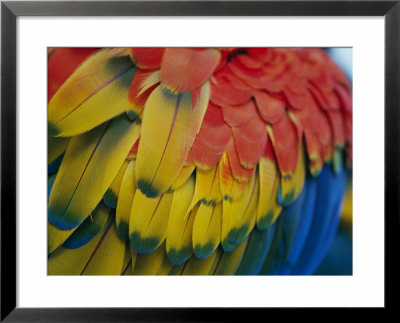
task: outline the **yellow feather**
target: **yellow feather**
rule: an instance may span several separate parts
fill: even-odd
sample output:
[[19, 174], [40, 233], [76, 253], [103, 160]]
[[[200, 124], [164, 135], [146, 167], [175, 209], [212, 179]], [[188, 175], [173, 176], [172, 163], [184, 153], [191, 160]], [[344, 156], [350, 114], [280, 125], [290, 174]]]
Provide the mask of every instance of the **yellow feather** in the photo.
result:
[[156, 275], [158, 272], [164, 260], [167, 256], [165, 249], [165, 243], [158, 248], [154, 251], [148, 254], [139, 254], [136, 259], [135, 266], [133, 271], [133, 275]]
[[53, 162], [64, 153], [68, 144], [69, 140], [69, 138], [57, 138], [48, 136], [48, 164], [50, 164]]
[[133, 248], [131, 244], [129, 242], [129, 247], [131, 258], [131, 271], [130, 273], [132, 274], [134, 269], [137, 257], [137, 253], [136, 252]]
[[282, 176], [281, 177], [280, 195], [281, 199], [283, 205], [288, 205], [294, 202], [300, 194], [302, 190], [304, 184], [305, 178], [305, 157], [303, 145], [300, 145], [299, 152], [298, 160], [297, 162], [296, 169], [293, 175], [289, 178]]
[[117, 232], [114, 224], [112, 223], [110, 227], [106, 232], [102, 238], [101, 242], [96, 248], [82, 274], [85, 275], [120, 275], [122, 268], [124, 259], [125, 251], [125, 241], [120, 238]]
[[208, 82], [201, 89], [200, 96], [195, 107], [192, 107], [192, 98], [191, 93], [173, 94], [161, 86], [159, 86], [152, 92], [147, 101], [144, 109], [140, 143], [138, 149], [136, 170], [137, 186], [146, 196], [153, 197], [159, 196], [168, 190], [178, 177], [187, 159], [189, 151], [200, 128], [208, 103], [210, 91]]
[[125, 250], [123, 263], [121, 271], [121, 275], [124, 275], [128, 269], [130, 266], [131, 268], [131, 260], [130, 247], [128, 242], [126, 242], [125, 245]]
[[182, 187], [175, 191], [174, 191], [167, 229], [166, 240], [166, 248], [168, 256], [173, 264], [177, 265], [185, 262], [192, 252], [192, 231], [193, 223], [196, 213], [198, 207], [194, 207], [191, 211], [190, 206], [193, 196], [195, 188], [195, 182], [194, 177], [191, 176]]
[[131, 160], [126, 170], [121, 183], [119, 196], [118, 199], [116, 211], [116, 224], [117, 230], [120, 235], [122, 239], [128, 239], [129, 229], [129, 223], [130, 213], [132, 208], [132, 204], [136, 190], [135, 173], [135, 160]]
[[128, 102], [128, 92], [135, 70], [133, 63], [129, 57], [129, 49], [123, 48], [117, 49], [108, 49], [100, 51], [90, 57], [75, 70], [75, 71], [53, 96], [48, 105], [48, 118], [49, 134], [52, 136], [60, 136], [65, 137], [72, 136], [83, 133], [117, 116], [126, 111]]
[[[77, 230], [73, 236], [76, 242], [83, 238], [86, 242], [85, 238], [92, 239], [86, 235], [88, 234], [87, 229], [91, 232], [91, 236], [102, 229], [106, 223], [109, 217], [110, 213], [110, 209], [101, 202], [92, 213], [89, 218], [84, 221], [81, 226], [78, 226], [70, 230], [65, 230], [67, 231], [60, 230], [52, 224], [48, 223], [48, 252], [51, 253], [62, 244]], [[82, 232], [79, 232], [78, 228], [82, 228], [85, 232], [82, 236]], [[86, 225], [89, 220], [89, 226]], [[69, 248], [76, 248], [72, 247], [66, 246]], [[85, 243], [84, 241], [79, 243]], [[78, 234], [78, 236], [75, 235]]]
[[224, 200], [231, 201], [231, 202], [240, 198], [243, 194], [247, 186], [247, 182], [239, 182], [234, 179], [230, 166], [228, 156], [226, 150], [222, 156], [218, 166], [219, 168], [220, 186], [220, 190], [222, 194]]
[[[160, 82], [160, 73], [161, 72], [157, 71], [148, 75], [142, 82], [140, 87], [140, 91], [137, 94], [138, 97], [153, 86]], [[143, 111], [143, 106], [140, 104], [135, 103], [137, 102], [133, 102], [130, 100], [128, 100], [127, 109], [126, 113], [127, 111], [128, 116], [134, 120], [140, 115], [141, 115]], [[137, 77], [138, 73], [135, 77]]]
[[278, 202], [277, 195], [280, 181], [278, 168], [275, 162], [267, 158], [261, 157], [259, 164], [259, 181], [260, 179], [259, 199], [257, 215], [257, 225], [258, 229], [263, 230], [272, 225], [281, 213], [282, 207]]
[[241, 243], [237, 245], [233, 251], [227, 252], [223, 252], [217, 267], [215, 270], [214, 275], [234, 275], [237, 269], [238, 269], [243, 257], [243, 255], [247, 245], [247, 239], [244, 239]]
[[198, 210], [194, 221], [192, 238], [193, 240], [193, 246], [194, 252], [196, 256], [201, 258], [208, 257], [218, 246], [220, 242], [221, 238], [222, 209], [222, 203], [220, 202], [214, 206], [210, 205], [201, 204]]
[[183, 167], [178, 177], [172, 185], [169, 191], [173, 191], [178, 189], [179, 188], [186, 182], [193, 172], [195, 167], [195, 165], [194, 164], [190, 164]]
[[125, 160], [116, 177], [107, 191], [104, 197], [104, 200], [108, 206], [115, 209], [117, 204], [118, 196], [123, 176], [124, 176], [126, 169], [128, 165], [128, 161], [126, 160]]
[[109, 123], [101, 126], [89, 132], [71, 139], [54, 183], [49, 200], [49, 221], [61, 229], [70, 229], [81, 223], [97, 205], [116, 176], [122, 165], [131, 147], [140, 134], [137, 126], [124, 116], [120, 116]]
[[76, 227], [70, 230], [61, 230], [56, 227], [50, 223], [48, 221], [48, 252], [49, 254], [53, 252], [55, 250], [73, 233], [78, 227]]
[[250, 180], [242, 197], [239, 199], [232, 202], [225, 200], [223, 202], [222, 225], [221, 237], [222, 245], [225, 251], [231, 251], [239, 241], [238, 242], [238, 237], [241, 236], [240, 232], [238, 231], [240, 227], [247, 210], [248, 210], [251, 205], [251, 198], [254, 194], [256, 186], [255, 183], [255, 175], [253, 175]]
[[142, 94], [156, 84], [160, 82], [160, 71], [157, 71], [152, 73], [146, 78], [145, 78], [142, 84], [140, 92], [137, 94], [140, 95]]
[[219, 258], [221, 251], [217, 248], [209, 257], [202, 259], [195, 257], [191, 257], [185, 265], [183, 270], [182, 275], [208, 275], [212, 269], [214, 264], [215, 260]]
[[107, 222], [103, 229], [92, 239], [86, 244], [79, 248], [73, 249], [68, 249], [61, 247], [56, 250], [49, 256], [48, 261], [48, 275], [80, 275], [84, 269], [93, 253], [104, 235], [110, 228], [112, 224], [112, 220], [110, 216]]
[[164, 257], [163, 262], [162, 262], [160, 267], [157, 273], [157, 275], [168, 275], [172, 268], [173, 268], [173, 264], [171, 262], [168, 257]]
[[236, 239], [237, 243], [241, 241], [248, 236], [253, 229], [255, 225], [256, 220], [258, 203], [259, 199], [259, 189], [258, 176], [256, 175], [252, 177], [254, 181], [253, 192], [251, 193], [251, 197], [245, 212], [241, 219], [237, 219], [236, 223], [233, 230], [236, 234], [231, 239]]
[[196, 184], [195, 197], [193, 200], [192, 205], [200, 201], [204, 204], [209, 205], [214, 205], [222, 201], [222, 196], [220, 188], [219, 168], [216, 166], [209, 170], [203, 170], [196, 168]]
[[129, 234], [132, 245], [138, 253], [149, 253], [155, 249], [164, 241], [166, 234], [168, 221], [172, 199], [172, 193], [165, 193], [157, 198], [149, 198], [142, 194], [140, 190], [136, 190], [131, 210], [129, 224]]
[[185, 262], [184, 264], [183, 264], [176, 266], [172, 266], [169, 272], [168, 271], [168, 275], [181, 275], [184, 268], [186, 264]]
[[345, 195], [343, 203], [343, 207], [341, 215], [341, 221], [346, 224], [346, 226], [351, 228], [352, 224], [353, 212], [353, 202], [352, 187], [352, 183], [348, 183], [346, 187]]
[[213, 275], [216, 269], [223, 254], [222, 248], [218, 248], [215, 250], [216, 254], [216, 255], [210, 268], [208, 275]]
[[132, 274], [132, 265], [130, 262], [127, 267], [126, 266], [125, 270], [122, 271], [121, 275], [126, 276], [131, 276]]

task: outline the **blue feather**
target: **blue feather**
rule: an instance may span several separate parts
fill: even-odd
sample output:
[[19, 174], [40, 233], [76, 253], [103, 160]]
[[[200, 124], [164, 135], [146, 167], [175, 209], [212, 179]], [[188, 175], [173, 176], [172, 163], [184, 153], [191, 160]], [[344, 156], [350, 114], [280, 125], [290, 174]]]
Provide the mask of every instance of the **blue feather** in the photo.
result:
[[53, 174], [57, 172], [60, 166], [64, 156], [64, 154], [62, 154], [51, 163], [48, 166], [48, 175]]
[[48, 181], [48, 199], [49, 199], [52, 188], [56, 177], [56, 174], [52, 174], [54, 175], [49, 176]]
[[259, 230], [255, 229], [251, 234], [249, 238], [247, 246], [243, 256], [242, 261], [237, 271], [236, 270], [236, 275], [258, 275], [264, 263], [269, 251], [272, 244], [273, 239], [276, 228], [276, 222], [267, 229], [263, 230]]
[[260, 275], [274, 275], [279, 274], [282, 268], [285, 255], [285, 243], [283, 226], [282, 213], [276, 223], [276, 228], [274, 236], [270, 250], [268, 254], [261, 270], [260, 271]]
[[330, 166], [325, 166], [318, 178], [317, 196], [314, 215], [309, 233], [298, 261], [291, 273], [301, 275], [313, 274], [323, 257], [332, 240], [333, 234], [336, 230], [339, 216], [340, 206], [344, 194], [345, 184], [345, 173], [342, 169], [336, 176]]
[[316, 200], [317, 180], [309, 175], [305, 181], [304, 188], [303, 186], [304, 201], [302, 207], [301, 217], [297, 227], [296, 233], [292, 243], [291, 248], [287, 256], [285, 268], [283, 269], [283, 273], [288, 274], [290, 273], [292, 268], [297, 261], [298, 258], [306, 240], [310, 229], [314, 213]]
[[324, 259], [319, 267], [315, 273], [317, 275], [352, 275], [352, 240], [351, 231], [349, 232], [348, 228], [345, 228], [344, 225], [339, 225], [339, 228], [331, 245]]
[[266, 261], [262, 270], [262, 274], [273, 275], [285, 274], [286, 260], [291, 251], [295, 236], [301, 219], [304, 200], [306, 195], [306, 191], [303, 186], [303, 190], [296, 200], [290, 205], [286, 207], [283, 207], [282, 212], [278, 220], [279, 221], [277, 230], [273, 241], [272, 246]]
[[72, 234], [68, 239], [64, 242], [63, 247], [70, 249], [78, 248], [84, 245], [97, 235], [103, 228], [107, 221], [110, 212], [108, 208], [100, 204], [94, 211], [92, 215], [87, 217], [83, 222]]

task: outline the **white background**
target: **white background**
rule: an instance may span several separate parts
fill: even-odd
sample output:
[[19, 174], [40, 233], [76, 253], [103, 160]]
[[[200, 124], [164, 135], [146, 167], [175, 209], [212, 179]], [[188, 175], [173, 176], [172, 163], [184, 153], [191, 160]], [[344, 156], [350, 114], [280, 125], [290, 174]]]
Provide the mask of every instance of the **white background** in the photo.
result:
[[[18, 253], [18, 307], [88, 307], [207, 306], [229, 307], [246, 306], [256, 307], [297, 306], [384, 306], [384, 297], [384, 84], [384, 18], [285, 18], [271, 17], [233, 18], [59, 18], [18, 17], [18, 139], [18, 211], [17, 215], [18, 235], [17, 243]], [[273, 276], [253, 277], [134, 277], [130, 276], [116, 277], [51, 277], [46, 275], [47, 257], [47, 206], [46, 202], [47, 190], [47, 89], [46, 80], [47, 46], [223, 46], [292, 47], [311, 46], [324, 47], [353, 46], [354, 121], [353, 222], [354, 226], [353, 255], [353, 276], [333, 277], [277, 277]]]

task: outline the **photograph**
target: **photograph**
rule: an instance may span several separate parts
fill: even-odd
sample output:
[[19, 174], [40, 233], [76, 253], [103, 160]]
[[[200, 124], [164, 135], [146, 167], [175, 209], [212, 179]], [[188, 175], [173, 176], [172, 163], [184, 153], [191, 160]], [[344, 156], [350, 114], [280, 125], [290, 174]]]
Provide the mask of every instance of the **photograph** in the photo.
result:
[[341, 0], [290, 1], [258, 0], [50, 1], [4, 0], [1, 5], [1, 81], [0, 322], [232, 322], [246, 318], [266, 317], [275, 311], [291, 314], [319, 310], [337, 311], [364, 310], [369, 319], [385, 317], [383, 312], [398, 312], [396, 293], [398, 282], [396, 259], [399, 243], [400, 121], [400, 0], [371, 1]]
[[353, 141], [352, 47], [197, 47], [126, 47], [116, 48], [74, 47], [47, 47], [48, 202], [47, 245], [47, 275], [353, 275], [352, 179]]

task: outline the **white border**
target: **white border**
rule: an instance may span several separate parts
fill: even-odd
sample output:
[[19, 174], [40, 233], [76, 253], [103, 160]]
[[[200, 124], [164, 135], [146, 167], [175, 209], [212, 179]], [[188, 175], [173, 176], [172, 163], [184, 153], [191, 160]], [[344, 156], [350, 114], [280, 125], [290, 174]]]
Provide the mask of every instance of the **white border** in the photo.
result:
[[[236, 18], [232, 17], [216, 18], [66, 18], [18, 17], [18, 134], [17, 138], [18, 164], [18, 244], [18, 296], [17, 305], [21, 307], [95, 307], [212, 306], [234, 307], [241, 306], [267, 307], [272, 306], [383, 306], [384, 278], [384, 188], [383, 184], [384, 172], [384, 18], [270, 18]], [[46, 46], [157, 46], [319, 46], [324, 47], [353, 46], [354, 74], [354, 204], [354, 274], [350, 277], [51, 277], [46, 276], [47, 253], [46, 242], [46, 130]]]

